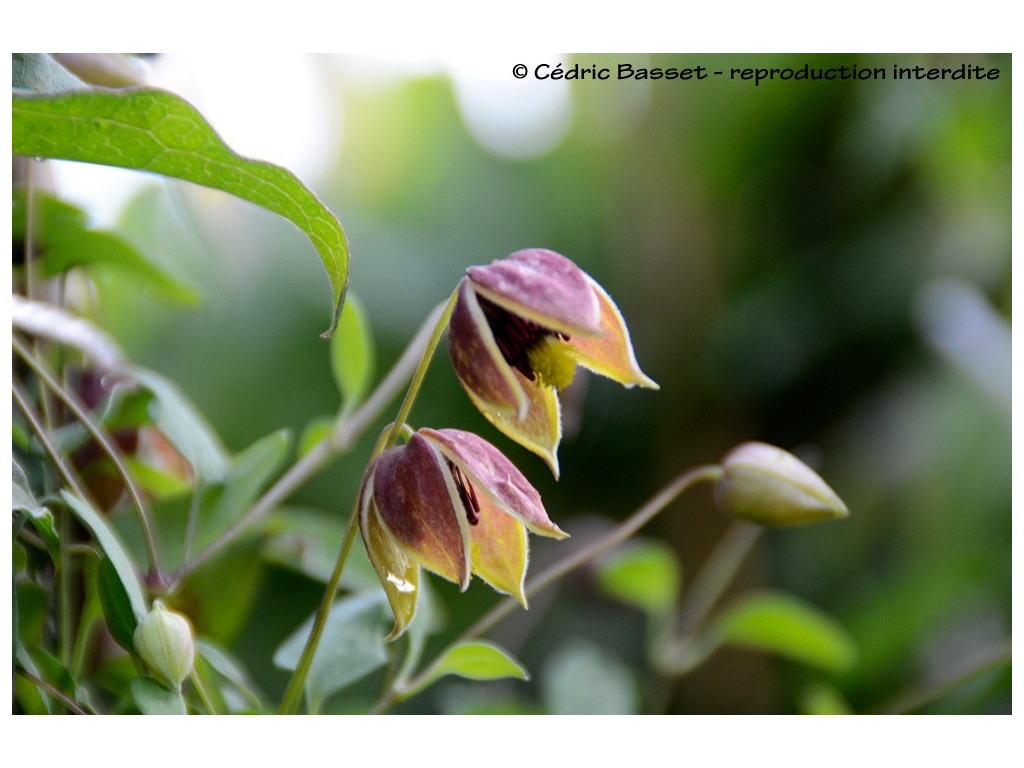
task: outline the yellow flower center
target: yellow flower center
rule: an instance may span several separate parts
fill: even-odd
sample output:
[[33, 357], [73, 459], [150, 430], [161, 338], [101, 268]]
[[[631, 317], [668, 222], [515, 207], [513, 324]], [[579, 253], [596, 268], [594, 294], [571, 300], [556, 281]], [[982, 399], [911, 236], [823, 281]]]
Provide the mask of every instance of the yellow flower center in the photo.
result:
[[572, 347], [564, 342], [560, 336], [553, 334], [547, 334], [538, 339], [526, 352], [530, 367], [537, 376], [541, 384], [547, 386], [553, 386], [561, 390], [568, 386], [573, 380], [577, 363], [572, 351]]

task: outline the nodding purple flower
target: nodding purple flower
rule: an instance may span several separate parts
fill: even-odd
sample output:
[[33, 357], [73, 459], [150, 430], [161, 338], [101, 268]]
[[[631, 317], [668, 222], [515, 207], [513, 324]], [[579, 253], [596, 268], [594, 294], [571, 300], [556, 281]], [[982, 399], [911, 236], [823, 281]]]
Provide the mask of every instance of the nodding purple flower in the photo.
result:
[[561, 436], [561, 415], [556, 391], [571, 384], [577, 364], [629, 387], [636, 385], [657, 389], [658, 385], [643, 373], [636, 362], [627, 327], [617, 307], [601, 286], [566, 257], [546, 249], [525, 249], [487, 265], [470, 267], [460, 283], [448, 330], [449, 353], [458, 378], [476, 407], [504, 434], [545, 459], [557, 477], [557, 449]]
[[566, 534], [548, 518], [539, 495], [517, 468], [491, 444], [472, 433], [459, 430], [423, 428], [412, 434], [407, 443], [384, 451], [369, 466], [361, 488], [358, 512], [360, 529], [369, 557], [387, 595], [396, 619], [389, 641], [401, 635], [414, 617], [421, 566], [466, 589], [474, 573], [500, 591], [515, 596], [525, 607], [526, 601], [523, 585], [528, 561], [528, 531], [553, 538], [566, 538]]

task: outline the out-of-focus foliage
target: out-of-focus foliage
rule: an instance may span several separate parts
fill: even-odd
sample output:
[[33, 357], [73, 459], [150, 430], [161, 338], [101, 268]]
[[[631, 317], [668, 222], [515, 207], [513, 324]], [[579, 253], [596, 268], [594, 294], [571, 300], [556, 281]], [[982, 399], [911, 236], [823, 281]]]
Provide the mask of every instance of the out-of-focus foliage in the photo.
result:
[[[373, 329], [378, 373], [390, 366], [428, 311], [448, 295], [464, 268], [534, 245], [565, 253], [609, 289], [629, 323], [637, 358], [662, 390], [625, 392], [601, 379], [584, 377], [565, 394], [561, 484], [553, 481], [539, 459], [506, 443], [501, 446], [538, 488], [557, 525], [581, 540], [627, 514], [689, 465], [712, 462], [743, 440], [764, 440], [797, 453], [827, 479], [852, 512], [848, 520], [766, 534], [737, 580], [737, 589], [772, 585], [822, 609], [844, 630], [831, 646], [843, 660], [817, 668], [726, 647], [690, 676], [674, 679], [651, 671], [648, 626], [681, 584], [686, 587], [727, 525], [706, 494], [692, 493], [644, 531], [680, 557], [682, 576], [653, 555], [646, 571], [667, 574], [646, 596], [627, 570], [576, 573], [490, 633], [533, 677], [481, 684], [448, 677], [396, 708], [402, 712], [695, 712], [866, 711], [1009, 637], [1011, 609], [1009, 334], [1010, 312], [1010, 57], [1006, 56], [586, 55], [574, 59], [585, 65], [748, 67], [958, 65], [963, 61], [1001, 69], [994, 81], [692, 81], [585, 81], [541, 84], [566, 91], [555, 120], [565, 133], [540, 155], [512, 158], [488, 150], [473, 134], [467, 104], [444, 75], [366, 81], [354, 61], [319, 62], [344, 111], [342, 142], [318, 178], [306, 180], [344, 224], [351, 249], [351, 283], [365, 311], [350, 333]], [[172, 281], [199, 292], [199, 306], [176, 304], [120, 271], [95, 263], [95, 317], [137, 362], [176, 382], [220, 435], [236, 465], [249, 456], [269, 473], [285, 450], [282, 428], [297, 434], [339, 408], [339, 395], [362, 397], [362, 379], [336, 380], [323, 330], [323, 270], [315, 260], [292, 257], [309, 244], [285, 224], [203, 189], [163, 183], [138, 193], [123, 212], [117, 234]], [[200, 636], [224, 645], [200, 653], [199, 671], [223, 683], [227, 701], [242, 712], [253, 689], [277, 698], [287, 676], [267, 663], [295, 664], [294, 631], [314, 609], [376, 433], [370, 428], [349, 461], [329, 465], [245, 548], [194, 573], [181, 596]], [[497, 436], [465, 399], [443, 355], [437, 357], [411, 419], [419, 426], [452, 426]], [[381, 659], [369, 651], [314, 692], [326, 711], [356, 711], [379, 693]], [[437, 615], [448, 615], [444, 630], [414, 641], [436, 652], [498, 598], [481, 584], [460, 595], [452, 585], [433, 582]], [[1011, 676], [1005, 664], [933, 703], [925, 712], [1008, 712]], [[203, 503], [233, 519], [259, 488], [211, 488]], [[378, 604], [355, 602], [350, 627], [367, 649]], [[186, 527], [189, 501], [174, 495], [159, 502], [164, 525]], [[348, 584], [373, 584], [364, 554], [355, 552]], [[558, 558], [557, 546], [536, 543], [531, 570]], [[27, 586], [17, 598], [28, 606], [39, 597]], [[330, 699], [343, 681], [350, 697]]]

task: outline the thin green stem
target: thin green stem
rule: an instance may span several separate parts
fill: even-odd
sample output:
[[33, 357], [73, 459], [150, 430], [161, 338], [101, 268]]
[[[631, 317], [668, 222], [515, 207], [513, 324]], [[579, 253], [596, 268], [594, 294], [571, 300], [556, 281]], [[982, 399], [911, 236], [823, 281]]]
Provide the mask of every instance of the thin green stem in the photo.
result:
[[350, 448], [408, 382], [422, 359], [439, 319], [446, 308], [440, 303], [428, 316], [402, 355], [376, 389], [358, 409], [337, 421], [332, 431], [318, 442], [280, 477], [242, 517], [213, 542], [179, 567], [171, 576], [170, 588], [222, 551], [253, 525], [262, 520], [328, 462], [333, 456]]
[[19, 383], [15, 381], [12, 385], [12, 396], [16, 405], [25, 417], [43, 449], [61, 476], [74, 493], [84, 500], [89, 500], [89, 496], [74, 470], [69, 466], [53, 444], [40, 418], [30, 404], [29, 399], [22, 389]]
[[104, 430], [93, 420], [86, 407], [75, 394], [62, 386], [44, 364], [35, 358], [16, 337], [12, 336], [12, 343], [15, 351], [46, 385], [64, 404], [85, 428], [106, 454], [120, 477], [135, 507], [147, 554], [149, 569], [148, 581], [152, 584], [158, 586], [163, 584], [157, 549], [147, 505], [124, 461], [123, 455]]
[[[357, 528], [359, 500], [356, 496], [337, 559], [320, 604], [311, 631], [279, 707], [279, 714], [291, 714], [295, 712], [326, 623]], [[395, 420], [384, 432], [377, 442], [367, 464], [369, 466], [377, 456], [395, 443], [405, 427], [405, 420], [410, 412], [442, 334], [448, 323], [457, 293], [454, 292], [436, 320], [431, 334], [425, 346]]]
[[[69, 539], [69, 522], [66, 516], [61, 516], [59, 524], [59, 533], [62, 544], [60, 548], [57, 566], [59, 627], [59, 653], [63, 663], [69, 664], [72, 643], [71, 638], [73, 617], [71, 568], [71, 556], [66, 543]], [[68, 486], [81, 498], [88, 501], [89, 497], [77, 475], [50, 440], [49, 433], [41, 418], [32, 407], [28, 396], [17, 381], [12, 381], [12, 397], [56, 469]]]
[[998, 668], [1011, 662], [1012, 656], [1012, 647], [1009, 640], [1003, 640], [975, 653], [939, 679], [917, 683], [874, 710], [878, 714], [909, 714], [918, 710], [949, 692], [984, 673]]
[[763, 531], [760, 526], [737, 520], [732, 522], [714, 549], [710, 553], [686, 592], [680, 610], [679, 634], [688, 635], [699, 626], [730, 584], [744, 561]]
[[354, 509], [347, 525], [337, 560], [325, 590], [308, 639], [279, 706], [278, 714], [292, 714], [296, 711], [303, 689], [326, 623], [357, 529], [358, 514]]
[[396, 444], [418, 394], [441, 336], [448, 324], [458, 293], [457, 289], [451, 295], [435, 326], [419, 365], [414, 374], [394, 422], [381, 450], [385, 450]]
[[[694, 468], [678, 476], [617, 526], [607, 533], [539, 573], [525, 585], [525, 593], [528, 598], [533, 596], [567, 574], [627, 540], [683, 493], [700, 482], [715, 482], [721, 475], [722, 469], [716, 465], [706, 465]], [[484, 634], [521, 605], [511, 597], [500, 602], [437, 654], [433, 660], [405, 684], [394, 688], [371, 709], [371, 713], [383, 713], [393, 704], [403, 700], [417, 690], [423, 681], [429, 678], [450, 650], [467, 641]]]
[[83, 715], [93, 714], [84, 709], [70, 697], [52, 684], [45, 680], [38, 677], [19, 667], [15, 670], [16, 674], [27, 680], [37, 687], [47, 692], [63, 704], [72, 714]]
[[194, 666], [189, 677], [202, 704], [209, 714], [214, 715], [218, 713], [204, 685], [201, 677]]
[[683, 598], [677, 629], [669, 624], [659, 636], [652, 649], [652, 666], [660, 676], [662, 683], [661, 697], [666, 699], [673, 680], [690, 671], [702, 662], [713, 649], [698, 632], [709, 614], [731, 583], [763, 531], [762, 527], [735, 519], [706, 559]]

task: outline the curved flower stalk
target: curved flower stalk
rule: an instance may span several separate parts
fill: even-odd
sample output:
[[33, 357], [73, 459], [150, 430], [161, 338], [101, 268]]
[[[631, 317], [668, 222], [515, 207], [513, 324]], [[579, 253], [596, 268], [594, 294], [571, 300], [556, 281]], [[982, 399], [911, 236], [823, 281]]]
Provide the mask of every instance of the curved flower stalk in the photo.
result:
[[360, 531], [373, 566], [383, 586], [395, 616], [395, 625], [387, 639], [392, 641], [403, 633], [414, 616], [418, 595], [419, 571], [422, 567], [458, 584], [465, 591], [474, 573], [500, 591], [511, 595], [527, 606], [523, 585], [528, 561], [527, 531], [554, 538], [568, 537], [548, 518], [538, 493], [512, 463], [492, 445], [476, 435], [458, 429], [421, 429], [412, 434], [406, 444], [382, 452], [369, 466], [361, 488], [358, 509]]
[[485, 266], [470, 267], [458, 287], [458, 295], [449, 326], [449, 353], [458, 378], [475, 406], [504, 434], [545, 459], [557, 478], [558, 472], [557, 449], [561, 436], [561, 415], [556, 391], [571, 384], [577, 364], [629, 387], [636, 385], [657, 389], [658, 385], [641, 371], [634, 356], [629, 333], [619, 310], [601, 286], [566, 257], [546, 249], [525, 249]]

